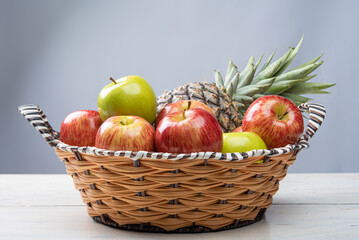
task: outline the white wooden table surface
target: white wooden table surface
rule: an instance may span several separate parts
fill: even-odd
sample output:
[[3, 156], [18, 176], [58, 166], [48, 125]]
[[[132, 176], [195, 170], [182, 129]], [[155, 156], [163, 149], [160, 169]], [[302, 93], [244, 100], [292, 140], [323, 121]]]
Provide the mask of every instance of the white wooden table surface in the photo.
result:
[[0, 239], [109, 239], [113, 238], [120, 239], [192, 239], [192, 238], [209, 240], [214, 239], [299, 239], [303, 240], [312, 239], [333, 239], [337, 240], [350, 239], [359, 239], [359, 173], [357, 174], [290, 174], [281, 182], [279, 191], [274, 198], [274, 203], [266, 213], [266, 218], [257, 223], [243, 228], [213, 233], [193, 234], [163, 234], [130, 232], [110, 228], [95, 222], [87, 215], [86, 208], [80, 198], [80, 194], [74, 189], [71, 177], [66, 175], [0, 175]]

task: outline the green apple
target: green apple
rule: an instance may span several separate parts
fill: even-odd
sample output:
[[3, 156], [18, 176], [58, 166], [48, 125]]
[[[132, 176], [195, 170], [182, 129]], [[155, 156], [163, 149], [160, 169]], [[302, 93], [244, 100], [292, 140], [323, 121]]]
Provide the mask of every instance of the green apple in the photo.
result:
[[103, 121], [112, 116], [125, 115], [133, 115], [142, 117], [152, 124], [156, 118], [157, 104], [156, 96], [152, 88], [146, 80], [141, 77], [135, 75], [131, 75], [115, 80], [111, 78], [109, 79], [113, 82], [103, 88], [100, 93], [98, 99], [98, 110]]
[[234, 132], [230, 133], [224, 133], [223, 136], [223, 146], [222, 153], [245, 152], [253, 150], [266, 149], [267, 149], [267, 147], [265, 143], [261, 138], [260, 136], [255, 133], [251, 132]]

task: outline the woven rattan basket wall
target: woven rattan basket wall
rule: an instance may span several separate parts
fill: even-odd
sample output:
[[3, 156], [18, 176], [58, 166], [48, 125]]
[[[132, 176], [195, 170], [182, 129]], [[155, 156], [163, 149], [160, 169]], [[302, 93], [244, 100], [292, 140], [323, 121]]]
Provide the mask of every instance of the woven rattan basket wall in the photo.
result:
[[[177, 154], [150, 152], [112, 151], [88, 147], [69, 146], [58, 140], [60, 134], [53, 130], [42, 111], [35, 105], [26, 105], [18, 107], [20, 112], [42, 135], [50, 146], [54, 148], [60, 160], [64, 162], [68, 174], [72, 176], [76, 188], [87, 206], [88, 214], [96, 221], [120, 229], [151, 232], [203, 232], [225, 230], [245, 226], [262, 219], [266, 210], [272, 203], [272, 197], [278, 190], [280, 181], [286, 176], [287, 168], [294, 162], [299, 151], [309, 146], [307, 141], [311, 138], [320, 126], [325, 116], [325, 108], [318, 104], [300, 104], [301, 111], [309, 110], [309, 120], [305, 133], [298, 143], [280, 148], [228, 154], [205, 152], [201, 152], [189, 154]], [[261, 159], [264, 163], [255, 163]]]

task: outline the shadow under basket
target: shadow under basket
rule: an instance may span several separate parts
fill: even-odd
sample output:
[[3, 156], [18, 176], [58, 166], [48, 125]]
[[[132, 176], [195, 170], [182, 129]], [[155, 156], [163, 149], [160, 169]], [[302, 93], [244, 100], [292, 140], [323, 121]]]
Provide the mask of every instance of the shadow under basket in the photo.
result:
[[75, 187], [80, 193], [83, 201], [86, 205], [88, 213], [95, 221], [114, 228], [141, 232], [188, 233], [211, 232], [231, 229], [246, 226], [261, 220], [272, 203], [273, 195], [278, 191], [279, 183], [286, 175], [288, 167], [294, 162], [298, 153], [303, 149], [308, 147], [308, 140], [313, 136], [324, 120], [325, 114], [325, 109], [322, 105], [311, 103], [306, 103], [299, 106], [300, 111], [309, 111], [309, 120], [304, 134], [300, 140], [295, 144], [269, 150], [255, 150], [243, 153], [233, 153], [227, 154], [208, 152], [201, 152], [186, 154], [163, 153], [139, 151], [113, 151], [89, 147], [68, 146], [59, 140], [59, 133], [52, 129], [45, 116], [37, 105], [24, 105], [19, 107], [20, 112], [42, 135], [48, 144], [53, 147], [60, 160], [65, 163], [67, 173], [72, 176]]

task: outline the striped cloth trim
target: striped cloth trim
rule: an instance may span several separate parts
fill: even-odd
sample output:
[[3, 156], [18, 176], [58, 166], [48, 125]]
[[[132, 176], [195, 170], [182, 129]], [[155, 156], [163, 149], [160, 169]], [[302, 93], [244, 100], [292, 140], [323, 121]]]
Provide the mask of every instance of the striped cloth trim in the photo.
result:
[[309, 147], [308, 141], [316, 132], [324, 120], [326, 113], [325, 107], [319, 104], [313, 103], [304, 103], [298, 106], [298, 107], [302, 112], [309, 111], [309, 119], [308, 124], [304, 133], [300, 140], [295, 144], [289, 144], [285, 147], [270, 149], [272, 150], [256, 150], [240, 153], [222, 153], [208, 152], [182, 153], [178, 154], [174, 153], [150, 152], [142, 151], [135, 152], [131, 151], [115, 151], [103, 149], [99, 149], [95, 147], [84, 147], [70, 146], [64, 143], [59, 140], [59, 133], [54, 130], [49, 123], [45, 115], [37, 105], [23, 105], [18, 107], [18, 110], [43, 137], [49, 145], [63, 151], [72, 152], [76, 152], [101, 156], [111, 156], [131, 158], [135, 161], [141, 158], [162, 159], [176, 160], [185, 159], [217, 159], [225, 161], [238, 161], [255, 156], [262, 156], [264, 155], [270, 157], [282, 155], [295, 150], [304, 149]]

